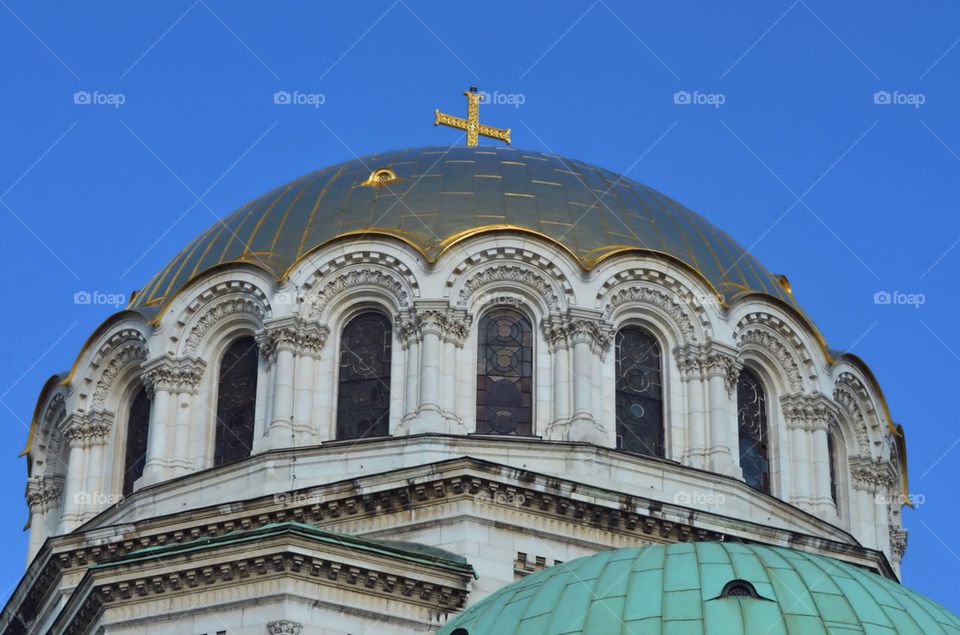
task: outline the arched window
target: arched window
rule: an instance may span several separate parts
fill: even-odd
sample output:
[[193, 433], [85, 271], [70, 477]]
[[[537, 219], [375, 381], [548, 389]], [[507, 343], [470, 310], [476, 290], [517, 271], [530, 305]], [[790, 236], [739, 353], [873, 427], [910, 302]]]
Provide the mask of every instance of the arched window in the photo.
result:
[[343, 331], [340, 348], [339, 389], [337, 412], [337, 439], [353, 439], [389, 435], [389, 416], [392, 330], [390, 321], [382, 314], [375, 312], [365, 312], [351, 319]]
[[829, 430], [827, 436], [827, 442], [829, 469], [830, 487], [831, 498], [839, 514], [839, 503], [837, 475], [839, 471], [837, 462], [838, 458], [836, 454], [836, 435], [834, 430]]
[[477, 433], [483, 433], [532, 435], [532, 330], [529, 320], [515, 309], [503, 308], [490, 311], [480, 320], [478, 339], [477, 415]]
[[768, 453], [767, 405], [765, 392], [761, 382], [752, 371], [745, 369], [740, 373], [737, 385], [737, 397], [740, 463], [744, 479], [748, 485], [766, 492], [770, 492], [770, 475]]
[[224, 464], [250, 456], [253, 442], [258, 368], [258, 347], [253, 337], [247, 336], [238, 339], [231, 343], [222, 356], [219, 373], [214, 460], [215, 466]]
[[124, 495], [132, 494], [135, 481], [143, 475], [146, 460], [151, 404], [151, 399], [145, 387], [140, 387], [133, 397], [129, 408], [127, 422], [122, 491]]
[[655, 338], [645, 330], [637, 327], [625, 327], [618, 332], [616, 338], [616, 392], [617, 448], [657, 456], [664, 456], [662, 363], [659, 345]]

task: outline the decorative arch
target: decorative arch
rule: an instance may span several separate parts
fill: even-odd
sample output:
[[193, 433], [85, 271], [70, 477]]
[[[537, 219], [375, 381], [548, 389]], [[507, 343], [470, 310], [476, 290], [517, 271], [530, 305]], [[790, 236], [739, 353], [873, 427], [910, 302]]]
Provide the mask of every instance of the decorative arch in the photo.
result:
[[120, 345], [103, 365], [96, 382], [91, 401], [94, 409], [112, 410], [108, 407], [109, 395], [117, 387], [118, 377], [132, 369], [138, 368], [148, 357], [147, 342], [142, 338], [132, 338], [125, 343]]
[[407, 280], [395, 271], [379, 266], [374, 267], [358, 267], [340, 271], [331, 271], [329, 276], [323, 278], [308, 294], [308, 311], [311, 319], [325, 322], [333, 304], [343, 298], [360, 291], [372, 291], [387, 301], [395, 313], [411, 308], [414, 293]]
[[[254, 330], [261, 328], [263, 324], [270, 316], [272, 309], [264, 293], [250, 283], [242, 283], [240, 292], [233, 288], [230, 293], [213, 294], [208, 301], [202, 303], [200, 298], [187, 309], [196, 316], [187, 323], [180, 357], [197, 357], [201, 347], [208, 339], [209, 334], [217, 330], [220, 325], [231, 318], [241, 318], [251, 322]], [[224, 290], [218, 285], [217, 289]]]
[[867, 425], [863, 398], [866, 394], [861, 392], [862, 384], [852, 375], [848, 373], [842, 373], [835, 385], [833, 393], [833, 400], [839, 405], [843, 415], [839, 423], [846, 426], [856, 446], [856, 453], [848, 450], [848, 454], [854, 454], [866, 457], [871, 455], [870, 434]]
[[[454, 305], [463, 308], [470, 306], [478, 292], [489, 286], [505, 285], [521, 290], [540, 305], [543, 313], [558, 313], [577, 303], [573, 286], [561, 267], [552, 258], [525, 248], [505, 246], [495, 246], [487, 249], [480, 249], [454, 266], [446, 281], [446, 294]], [[497, 302], [495, 297], [488, 302], [483, 302], [483, 306], [491, 306]]]
[[788, 323], [771, 313], [759, 312], [751, 312], [741, 318], [734, 329], [733, 336], [737, 346], [743, 350], [754, 348], [765, 352], [775, 361], [788, 384], [788, 391], [795, 393], [803, 392], [816, 376], [814, 359], [810, 351], [797, 333]]
[[635, 267], [620, 271], [609, 277], [601, 286], [596, 295], [596, 307], [603, 311], [605, 316], [613, 320], [620, 311], [631, 306], [651, 307], [666, 318], [675, 334], [678, 343], [696, 343], [712, 337], [711, 321], [704, 304], [707, 299], [715, 301], [711, 294], [699, 294], [686, 286], [679, 280], [654, 269]]

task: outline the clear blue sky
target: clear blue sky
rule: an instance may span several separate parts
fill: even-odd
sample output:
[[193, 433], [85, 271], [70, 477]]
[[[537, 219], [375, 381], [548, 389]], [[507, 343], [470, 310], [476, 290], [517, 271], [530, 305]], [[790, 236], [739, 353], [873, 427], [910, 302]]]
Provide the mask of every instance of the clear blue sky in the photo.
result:
[[[87, 335], [113, 311], [108, 305], [75, 305], [77, 292], [127, 293], [145, 283], [184, 244], [217, 219], [260, 193], [313, 169], [378, 150], [454, 142], [457, 133], [431, 125], [434, 106], [459, 115], [465, 108], [462, 90], [473, 83], [509, 102], [482, 108], [486, 123], [512, 127], [515, 146], [560, 153], [622, 172], [673, 196], [726, 230], [774, 271], [788, 274], [798, 297], [835, 348], [850, 348], [870, 364], [885, 389], [894, 417], [906, 427], [912, 490], [923, 502], [905, 515], [910, 534], [903, 581], [960, 613], [957, 489], [960, 436], [958, 422], [960, 218], [956, 211], [960, 190], [960, 85], [960, 5], [950, 1], [841, 3], [816, 0], [736, 2], [419, 2], [412, 0], [338, 3], [266, 2], [65, 3], [1, 0], [0, 25], [5, 61], [0, 93], [0, 237], [4, 259], [0, 386], [0, 470], [4, 563], [0, 567], [0, 593], [5, 598], [22, 573], [25, 463], [18, 458], [39, 389], [49, 374], [68, 368]], [[924, 294], [922, 306], [874, 304], [879, 291]], [[276, 91], [298, 92], [313, 104], [274, 104]], [[688, 91], [691, 103], [674, 103], [677, 91]]]

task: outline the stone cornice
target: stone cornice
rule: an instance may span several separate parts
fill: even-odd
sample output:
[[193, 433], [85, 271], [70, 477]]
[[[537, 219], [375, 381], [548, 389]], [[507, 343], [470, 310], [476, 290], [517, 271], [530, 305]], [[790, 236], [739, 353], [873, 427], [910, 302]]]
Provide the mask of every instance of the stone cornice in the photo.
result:
[[258, 578], [294, 577], [344, 590], [396, 598], [439, 612], [452, 611], [462, 607], [467, 595], [467, 586], [474, 574], [466, 563], [455, 568], [420, 557], [412, 568], [402, 552], [381, 547], [364, 555], [363, 565], [357, 564], [356, 554], [364, 551], [364, 542], [336, 537], [317, 540], [327, 533], [289, 523], [255, 528], [210, 539], [173, 544], [145, 553], [138, 549], [124, 557], [100, 561], [96, 568], [87, 569], [83, 579], [59, 613], [52, 630], [58, 633], [86, 633], [103, 609], [128, 600], [143, 601], [162, 595], [166, 599], [179, 595], [187, 596], [219, 586], [245, 585]]
[[[393, 472], [388, 483], [374, 476], [295, 491], [280, 499], [272, 494], [234, 504], [229, 514], [219, 505], [193, 510], [184, 518], [157, 517], [130, 525], [105, 526], [52, 538], [37, 557], [0, 616], [0, 633], [5, 629], [15, 611], [27, 614], [43, 605], [62, 573], [127, 554], [145, 547], [173, 544], [187, 540], [220, 536], [236, 530], [292, 520], [322, 527], [350, 520], [383, 519], [388, 514], [408, 515], [415, 509], [442, 504], [471, 502], [534, 515], [550, 526], [585, 526], [613, 533], [620, 541], [671, 540], [740, 540], [763, 534], [770, 543], [812, 549], [838, 556], [849, 555], [878, 567], [887, 577], [895, 577], [880, 553], [858, 547], [851, 536], [848, 543], [743, 521], [731, 524], [731, 519], [700, 510], [605, 490], [465, 457]], [[143, 495], [152, 496], [148, 487]]]

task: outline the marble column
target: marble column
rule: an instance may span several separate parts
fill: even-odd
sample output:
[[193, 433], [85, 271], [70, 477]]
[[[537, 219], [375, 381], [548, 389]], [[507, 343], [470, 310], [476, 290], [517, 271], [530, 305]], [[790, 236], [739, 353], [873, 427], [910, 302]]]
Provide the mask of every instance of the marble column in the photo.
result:
[[573, 413], [571, 417], [568, 434], [568, 441], [583, 441], [600, 445], [604, 444], [607, 436], [599, 419], [599, 407], [595, 402], [599, 389], [597, 385], [599, 363], [610, 348], [612, 341], [612, 326], [604, 320], [600, 312], [581, 309], [572, 309], [568, 312], [567, 321], [568, 336], [572, 345], [573, 369]]
[[405, 413], [398, 434], [444, 433], [461, 434], [466, 432], [461, 418], [455, 410], [458, 402], [457, 380], [458, 356], [467, 336], [471, 319], [463, 310], [451, 308], [446, 301], [419, 301], [412, 315], [406, 316], [400, 339], [406, 340], [407, 363], [406, 367]]
[[84, 510], [87, 504], [88, 494], [86, 490], [86, 477], [87, 457], [89, 446], [87, 436], [88, 432], [83, 418], [74, 414], [67, 417], [62, 425], [62, 433], [69, 445], [63, 494], [64, 499], [63, 510], [59, 523], [58, 532], [63, 533], [71, 531], [82, 523]]
[[791, 485], [791, 491], [788, 496], [788, 500], [794, 505], [806, 511], [813, 513], [815, 509], [813, 492], [814, 470], [810, 455], [810, 433], [808, 428], [809, 412], [803, 395], [787, 395], [781, 401], [781, 409], [783, 413], [788, 434], [790, 457], [790, 468], [792, 472]]
[[707, 414], [704, 404], [704, 379], [702, 353], [698, 344], [687, 344], [676, 347], [674, 353], [678, 363], [681, 378], [685, 385], [686, 405], [686, 430], [687, 447], [682, 456], [683, 463], [699, 469], [706, 469], [708, 452], [707, 439]]
[[293, 409], [293, 425], [296, 444], [302, 446], [320, 443], [318, 424], [313, 419], [313, 408], [315, 396], [316, 372], [329, 331], [327, 326], [303, 322], [298, 327], [298, 344], [295, 361], [294, 398]]
[[30, 513], [30, 529], [27, 560], [28, 564], [33, 559], [49, 535], [50, 514], [56, 512], [63, 490], [64, 481], [63, 477], [47, 476], [35, 476], [28, 479], [26, 490], [26, 499]]
[[552, 369], [552, 418], [544, 437], [555, 440], [564, 440], [570, 423], [571, 413], [571, 341], [563, 318], [559, 316], [551, 316], [541, 321], [541, 328], [549, 347]]
[[265, 449], [294, 446], [294, 405], [295, 383], [295, 361], [298, 345], [300, 318], [294, 316], [283, 318], [266, 323], [263, 330], [257, 334], [257, 340], [262, 354], [272, 367], [271, 406], [270, 411], [266, 413]]
[[715, 341], [709, 343], [705, 349], [703, 366], [707, 384], [709, 431], [709, 469], [718, 473], [738, 477], [742, 476], [739, 466], [739, 432], [730, 413], [736, 413], [735, 389], [737, 377], [741, 368], [736, 356], [737, 350]]
[[137, 488], [189, 472], [193, 469], [192, 453], [189, 447], [190, 418], [194, 398], [206, 363], [192, 358], [177, 359], [168, 354], [144, 364], [142, 380], [152, 399], [146, 458], [143, 476], [137, 481]]

